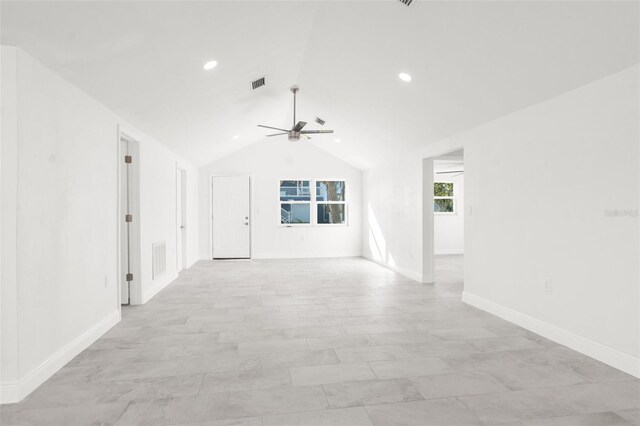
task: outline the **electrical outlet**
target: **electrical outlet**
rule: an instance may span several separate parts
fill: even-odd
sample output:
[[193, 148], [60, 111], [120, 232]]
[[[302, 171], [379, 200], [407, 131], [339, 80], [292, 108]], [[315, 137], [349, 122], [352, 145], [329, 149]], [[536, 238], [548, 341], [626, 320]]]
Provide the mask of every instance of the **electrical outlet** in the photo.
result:
[[551, 281], [552, 280], [548, 279], [544, 281], [544, 286], [545, 292], [549, 292], [548, 293], [552, 292], [552, 286]]

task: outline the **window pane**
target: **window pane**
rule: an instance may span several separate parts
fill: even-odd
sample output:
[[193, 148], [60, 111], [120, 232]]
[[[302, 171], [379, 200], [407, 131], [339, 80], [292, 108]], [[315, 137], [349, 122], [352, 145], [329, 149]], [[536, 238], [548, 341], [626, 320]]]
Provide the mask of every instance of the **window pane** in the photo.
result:
[[451, 197], [454, 195], [453, 192], [454, 187], [453, 189], [454, 183], [436, 182], [434, 184], [434, 196], [440, 196]]
[[453, 199], [435, 199], [434, 202], [434, 212], [450, 212], [450, 213], [454, 212], [454, 204]]
[[317, 201], [345, 201], [345, 181], [316, 181], [316, 193]]
[[280, 182], [280, 201], [310, 201], [310, 181], [291, 181], [285, 180]]
[[310, 223], [310, 204], [306, 203], [302, 204], [281, 204], [281, 224], [306, 224]]
[[346, 222], [345, 208], [345, 204], [317, 204], [317, 220], [318, 224], [342, 224]]

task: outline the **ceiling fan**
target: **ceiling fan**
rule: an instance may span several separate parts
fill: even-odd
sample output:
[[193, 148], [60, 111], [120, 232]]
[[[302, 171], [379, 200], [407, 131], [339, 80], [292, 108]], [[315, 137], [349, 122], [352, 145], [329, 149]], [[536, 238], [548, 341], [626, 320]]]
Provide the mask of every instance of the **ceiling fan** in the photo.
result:
[[303, 129], [307, 123], [303, 121], [296, 122], [296, 98], [299, 87], [293, 85], [290, 89], [293, 94], [293, 126], [290, 130], [264, 125], [257, 125], [260, 127], [279, 131], [282, 133], [269, 134], [268, 137], [284, 135], [287, 135], [289, 141], [294, 142], [298, 141], [302, 138], [306, 139], [310, 139], [309, 134], [320, 134], [333, 133], [333, 130], [303, 130]]

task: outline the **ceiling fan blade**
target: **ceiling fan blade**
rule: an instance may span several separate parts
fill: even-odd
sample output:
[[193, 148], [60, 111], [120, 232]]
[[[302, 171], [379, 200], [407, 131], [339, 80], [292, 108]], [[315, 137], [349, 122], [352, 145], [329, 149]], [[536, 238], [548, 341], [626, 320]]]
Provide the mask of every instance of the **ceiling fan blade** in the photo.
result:
[[267, 135], [265, 136], [269, 137], [282, 135], [286, 135], [289, 133], [285, 132], [283, 133], [279, 133]]
[[304, 131], [304, 130], [299, 133], [304, 134], [318, 134], [333, 133], [333, 130], [310, 130]]
[[299, 121], [292, 129], [292, 131], [299, 132], [302, 130], [307, 123], [303, 121]]
[[259, 127], [275, 130], [283, 131], [284, 132], [288, 132], [288, 130], [286, 129], [279, 128], [263, 125], [256, 125]]
[[313, 139], [309, 136], [304, 134], [300, 136], [306, 140], [308, 140]]
[[464, 170], [459, 170], [455, 171], [445, 171], [435, 172], [438, 174], [442, 174], [459, 173], [464, 173]]

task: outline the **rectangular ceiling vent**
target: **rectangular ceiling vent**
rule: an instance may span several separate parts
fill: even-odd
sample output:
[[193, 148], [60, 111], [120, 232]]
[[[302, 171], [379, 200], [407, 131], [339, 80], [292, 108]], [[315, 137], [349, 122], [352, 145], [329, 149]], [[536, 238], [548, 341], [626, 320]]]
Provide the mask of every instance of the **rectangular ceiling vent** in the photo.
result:
[[251, 82], [251, 86], [252, 90], [255, 90], [265, 85], [266, 84], [264, 75], [263, 77], [257, 79]]
[[411, 5], [413, 1], [414, 0], [398, 0], [398, 1], [406, 6], [411, 6]]
[[326, 121], [318, 117], [316, 117], [315, 120], [315, 122], [321, 125], [323, 125], [327, 122]]

